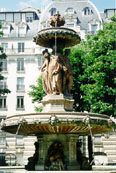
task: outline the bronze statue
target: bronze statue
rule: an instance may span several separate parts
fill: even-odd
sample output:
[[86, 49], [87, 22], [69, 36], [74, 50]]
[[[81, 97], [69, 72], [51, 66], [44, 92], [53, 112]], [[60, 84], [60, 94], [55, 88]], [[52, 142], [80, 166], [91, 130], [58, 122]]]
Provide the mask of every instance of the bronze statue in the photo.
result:
[[43, 50], [43, 56], [44, 54], [45, 61], [41, 69], [42, 73], [43, 84], [43, 88], [47, 95], [48, 94], [62, 94], [66, 95], [70, 94], [70, 91], [73, 83], [73, 79], [72, 74], [73, 74], [71, 64], [70, 66], [70, 62], [68, 58], [69, 50], [67, 50], [66, 49], [64, 57], [60, 52], [59, 55], [54, 55], [53, 53], [51, 56], [46, 48], [44, 52]]
[[[73, 73], [69, 58], [68, 57], [70, 50], [68, 49], [65, 50], [65, 54], [63, 57], [62, 49], [63, 49], [62, 45], [57, 44], [57, 34], [55, 34], [53, 40], [51, 40], [53, 45], [52, 48], [52, 53], [50, 56], [50, 52], [49, 54], [48, 49], [46, 49], [43, 51], [43, 55], [45, 59], [45, 61], [41, 69], [42, 73], [43, 84], [43, 88], [46, 94], [60, 94], [69, 95], [73, 82]], [[59, 13], [56, 13], [50, 20], [50, 25], [54, 26], [55, 27], [59, 27], [64, 25], [65, 21], [63, 17], [62, 16], [61, 18]]]
[[62, 145], [59, 141], [55, 141], [50, 147], [48, 151], [48, 152], [45, 164], [46, 170], [65, 170], [66, 168], [65, 158], [64, 153], [64, 149]]
[[48, 68], [50, 60], [50, 56], [48, 52], [48, 49], [46, 49], [43, 51], [43, 55], [45, 59], [44, 63], [41, 69], [42, 73], [42, 74], [43, 88], [46, 94], [47, 92], [47, 94], [50, 93], [50, 88], [49, 84], [50, 86], [49, 81]]
[[53, 16], [55, 17], [51, 17], [49, 22], [51, 26], [55, 27], [59, 27], [64, 25], [65, 24], [65, 20], [64, 17], [60, 17], [60, 14], [58, 13]]

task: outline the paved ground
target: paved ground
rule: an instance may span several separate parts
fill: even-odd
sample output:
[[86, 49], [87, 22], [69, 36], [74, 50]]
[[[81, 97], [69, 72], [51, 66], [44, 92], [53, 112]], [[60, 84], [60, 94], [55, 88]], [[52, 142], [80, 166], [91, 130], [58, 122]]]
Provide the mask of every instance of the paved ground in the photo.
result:
[[8, 167], [0, 167], [0, 173], [28, 173], [26, 172], [33, 173], [68, 173], [66, 172], [71, 173], [116, 173], [116, 166], [93, 166], [93, 170], [91, 171], [26, 171], [24, 168], [24, 166], [17, 166], [19, 167], [15, 166], [11, 167], [10, 166]]
[[16, 170], [12, 169], [14, 170], [10, 169], [8, 170], [0, 170], [0, 173], [28, 173], [26, 172], [33, 173], [68, 173], [66, 172], [71, 173], [116, 173], [116, 171], [96, 171], [98, 170], [94, 171], [27, 171], [22, 169], [18, 170], [20, 169]]

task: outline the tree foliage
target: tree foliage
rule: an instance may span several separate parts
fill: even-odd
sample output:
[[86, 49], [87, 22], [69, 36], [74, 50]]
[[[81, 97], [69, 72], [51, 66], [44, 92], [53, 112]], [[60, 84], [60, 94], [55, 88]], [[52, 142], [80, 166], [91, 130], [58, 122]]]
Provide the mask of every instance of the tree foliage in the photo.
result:
[[41, 102], [41, 101], [44, 95], [45, 96], [46, 95], [43, 89], [42, 82], [42, 76], [40, 76], [37, 80], [37, 85], [32, 85], [30, 86], [32, 90], [29, 92], [29, 95], [33, 98], [32, 100], [33, 104], [35, 102]]
[[[0, 45], [0, 72], [2, 71], [2, 60], [6, 59], [7, 57], [5, 53], [4, 54], [3, 49]], [[7, 88], [3, 89], [0, 87], [0, 96], [10, 92]], [[3, 34], [2, 30], [1, 32], [2, 25], [0, 23], [0, 36], [4, 35]], [[4, 79], [3, 75], [0, 73], [0, 80], [0, 81]]]
[[[81, 58], [79, 54], [78, 56], [80, 45], [76, 47], [71, 49], [72, 51], [70, 57], [74, 71], [74, 78], [73, 93], [76, 98], [76, 110], [86, 110], [91, 112], [100, 113], [116, 116], [116, 23], [113, 19], [110, 23], [106, 23], [104, 24], [104, 28], [103, 30], [99, 30], [97, 34], [96, 35], [88, 36], [86, 42], [81, 42]], [[73, 57], [78, 59], [77, 62], [77, 66], [75, 69], [75, 63], [73, 59]]]

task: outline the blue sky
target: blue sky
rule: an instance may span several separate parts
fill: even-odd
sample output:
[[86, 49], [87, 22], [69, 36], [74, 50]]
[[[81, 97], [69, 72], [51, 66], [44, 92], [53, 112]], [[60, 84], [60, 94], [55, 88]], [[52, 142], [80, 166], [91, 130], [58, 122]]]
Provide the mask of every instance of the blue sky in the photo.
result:
[[[3, 8], [5, 8], [7, 12], [8, 11], [14, 11], [18, 10], [27, 6], [30, 6], [41, 9], [43, 7], [47, 5], [51, 0], [1, 0], [0, 5], [0, 9]], [[104, 11], [104, 9], [111, 8], [116, 8], [116, 0], [90, 0], [93, 2], [100, 12]]]

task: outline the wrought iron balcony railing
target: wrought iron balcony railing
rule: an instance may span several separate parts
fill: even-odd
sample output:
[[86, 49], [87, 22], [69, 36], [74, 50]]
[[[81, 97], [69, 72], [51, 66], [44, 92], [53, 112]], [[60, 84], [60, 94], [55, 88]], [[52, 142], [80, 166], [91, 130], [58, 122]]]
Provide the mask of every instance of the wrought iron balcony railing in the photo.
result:
[[3, 51], [7, 54], [14, 54], [12, 55], [19, 54], [34, 54], [35, 52], [35, 48], [28, 48], [20, 49], [16, 49], [12, 48], [14, 49], [10, 48], [12, 49], [6, 49]]

